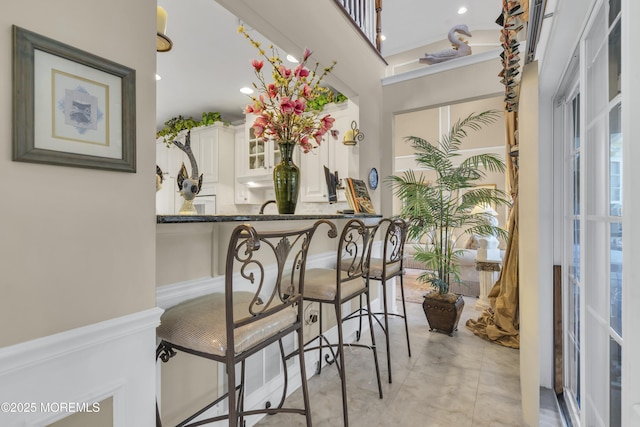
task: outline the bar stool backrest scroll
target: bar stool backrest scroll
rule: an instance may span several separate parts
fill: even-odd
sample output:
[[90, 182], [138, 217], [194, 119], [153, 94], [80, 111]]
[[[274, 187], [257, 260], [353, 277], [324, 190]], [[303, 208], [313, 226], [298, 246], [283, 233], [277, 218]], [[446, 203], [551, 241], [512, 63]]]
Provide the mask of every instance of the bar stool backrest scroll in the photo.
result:
[[[369, 246], [369, 237], [372, 235], [366, 225], [357, 218], [346, 223], [342, 231], [339, 242], [337, 254], [338, 257], [337, 264], [342, 267], [337, 271], [337, 283], [342, 284], [356, 279], [360, 284], [365, 268]], [[344, 290], [342, 286], [338, 286], [336, 299], [340, 300], [343, 296]]]
[[[404, 246], [407, 235], [407, 224], [403, 219], [397, 218], [384, 218], [372, 228], [371, 237], [369, 241], [369, 247], [365, 264], [368, 270], [368, 275], [371, 279], [378, 280], [384, 276], [388, 279], [397, 275], [403, 274]], [[380, 257], [373, 256], [373, 246], [378, 236], [382, 241], [382, 251]]]

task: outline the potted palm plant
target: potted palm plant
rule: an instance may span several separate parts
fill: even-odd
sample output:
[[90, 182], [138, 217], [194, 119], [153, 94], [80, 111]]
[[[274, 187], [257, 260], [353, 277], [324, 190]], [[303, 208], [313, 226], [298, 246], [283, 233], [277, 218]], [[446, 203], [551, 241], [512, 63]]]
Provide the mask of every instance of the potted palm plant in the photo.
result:
[[494, 123], [499, 116], [497, 111], [491, 110], [479, 113], [472, 113], [468, 117], [458, 120], [435, 145], [419, 137], [410, 136], [405, 139], [415, 148], [416, 162], [425, 172], [417, 174], [414, 170], [406, 170], [402, 175], [388, 177], [395, 195], [401, 199], [402, 205], [400, 216], [408, 222], [408, 236], [409, 241], [426, 242], [416, 248], [415, 261], [424, 263], [426, 269], [417, 280], [430, 285], [435, 289], [425, 295], [423, 307], [431, 329], [451, 335], [456, 329], [464, 303], [461, 295], [449, 293], [449, 288], [452, 281], [460, 283], [458, 259], [462, 253], [462, 249], [456, 249], [456, 240], [466, 235], [493, 236], [506, 239], [506, 231], [494, 225], [484, 209], [472, 209], [477, 206], [496, 206], [508, 204], [505, 193], [499, 190], [477, 187], [488, 172], [504, 172], [505, 166], [501, 158], [493, 153], [475, 154], [462, 159], [459, 150], [463, 139], [471, 131], [479, 131], [485, 125]]

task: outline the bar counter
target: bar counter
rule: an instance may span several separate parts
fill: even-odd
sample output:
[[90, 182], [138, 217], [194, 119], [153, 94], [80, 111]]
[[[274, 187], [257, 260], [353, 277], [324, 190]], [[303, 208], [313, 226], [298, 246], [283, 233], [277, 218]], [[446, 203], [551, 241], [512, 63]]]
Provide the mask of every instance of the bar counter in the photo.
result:
[[264, 214], [244, 215], [240, 214], [220, 215], [157, 215], [157, 224], [197, 223], [245, 222], [270, 221], [297, 220], [342, 219], [361, 218], [359, 219], [381, 218], [381, 214], [345, 214], [338, 213], [334, 214], [295, 214], [291, 215], [269, 214]]
[[[241, 214], [217, 215], [157, 215], [156, 232], [156, 283], [158, 287], [181, 284], [207, 277], [214, 277], [223, 275], [228, 243], [232, 232], [238, 225], [245, 223], [251, 224], [259, 230], [267, 231], [302, 228], [311, 225], [316, 221], [322, 219], [332, 221], [340, 231], [342, 226], [352, 218], [358, 218], [366, 224], [376, 223], [382, 216], [378, 214], [302, 214], [284, 215], [262, 214], [247, 215]], [[309, 253], [310, 258], [314, 259], [316, 255], [332, 253], [331, 259], [335, 260], [336, 239], [328, 239], [325, 234], [325, 227], [321, 227], [314, 239], [314, 243]]]

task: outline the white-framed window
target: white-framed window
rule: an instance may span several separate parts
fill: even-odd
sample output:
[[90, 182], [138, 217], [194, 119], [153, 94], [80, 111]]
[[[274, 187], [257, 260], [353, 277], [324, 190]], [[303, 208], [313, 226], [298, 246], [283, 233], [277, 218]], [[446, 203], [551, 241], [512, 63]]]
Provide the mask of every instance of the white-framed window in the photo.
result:
[[622, 353], [623, 345], [622, 314], [623, 294], [622, 269], [623, 231], [622, 227], [624, 162], [623, 155], [621, 72], [621, 0], [602, 0], [597, 3], [581, 42], [578, 57], [579, 65], [565, 81], [578, 81], [566, 91], [561, 104], [564, 132], [564, 152], [563, 289], [564, 399], [574, 425], [613, 427], [622, 426]]

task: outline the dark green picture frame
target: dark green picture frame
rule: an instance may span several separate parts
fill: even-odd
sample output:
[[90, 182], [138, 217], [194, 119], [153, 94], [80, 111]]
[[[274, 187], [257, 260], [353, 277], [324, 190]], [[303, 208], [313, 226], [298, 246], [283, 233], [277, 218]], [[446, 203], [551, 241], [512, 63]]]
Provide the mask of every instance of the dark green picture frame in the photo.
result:
[[[135, 70], [51, 39], [14, 25], [12, 29], [13, 35], [13, 140], [12, 159], [16, 161], [128, 172], [136, 172], [136, 127]], [[36, 140], [38, 134], [36, 130], [51, 127], [52, 123], [36, 123], [36, 101], [39, 108], [56, 109], [53, 91], [36, 94], [36, 85], [35, 56], [37, 50], [55, 56], [57, 61], [72, 68], [78, 65], [90, 68], [96, 82], [105, 88], [106, 97], [117, 98], [110, 101], [117, 103], [121, 116], [114, 120], [115, 125], [106, 125], [105, 134], [115, 134], [113, 147], [117, 147], [117, 155], [103, 156], [98, 152], [89, 154], [66, 148], [58, 150], [54, 139], [47, 144], [47, 148], [40, 148]], [[108, 81], [113, 81], [114, 77], [120, 81], [120, 91], [109, 91]], [[67, 145], [73, 146], [73, 139], [69, 138]], [[105, 77], [104, 83], [100, 81], [100, 75]], [[118, 130], [109, 126], [122, 126]]]

